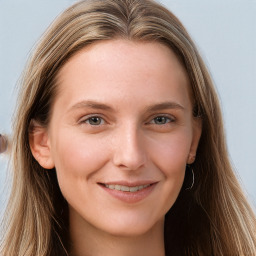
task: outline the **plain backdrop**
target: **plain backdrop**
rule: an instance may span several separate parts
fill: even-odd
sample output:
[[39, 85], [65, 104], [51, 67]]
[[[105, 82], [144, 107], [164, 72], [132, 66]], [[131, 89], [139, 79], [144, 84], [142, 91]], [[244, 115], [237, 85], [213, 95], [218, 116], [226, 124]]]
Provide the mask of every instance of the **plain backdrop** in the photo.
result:
[[[238, 176], [250, 200], [256, 205], [256, 169], [255, 165], [256, 153], [256, 46], [256, 0], [216, 0], [212, 1], [202, 0], [162, 0], [161, 2], [178, 16], [190, 33], [197, 45], [211, 73], [220, 97], [224, 118], [229, 153]], [[11, 134], [11, 119], [17, 95], [16, 85], [30, 51], [42, 33], [57, 15], [68, 6], [75, 2], [71, 0], [0, 0], [0, 133]], [[0, 212], [4, 209], [6, 203], [9, 185], [7, 178], [7, 167], [8, 157], [3, 154], [0, 158]]]

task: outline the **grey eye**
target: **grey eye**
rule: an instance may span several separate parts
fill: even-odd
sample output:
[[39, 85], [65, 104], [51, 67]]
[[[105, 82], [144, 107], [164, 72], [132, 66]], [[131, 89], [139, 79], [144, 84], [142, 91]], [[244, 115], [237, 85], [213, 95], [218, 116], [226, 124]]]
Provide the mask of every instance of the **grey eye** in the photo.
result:
[[159, 125], [164, 124], [165, 124], [171, 121], [170, 118], [168, 118], [164, 116], [159, 116], [153, 119], [154, 123]]
[[102, 118], [98, 117], [91, 117], [89, 118], [85, 121], [91, 125], [98, 125], [102, 124], [103, 121]]

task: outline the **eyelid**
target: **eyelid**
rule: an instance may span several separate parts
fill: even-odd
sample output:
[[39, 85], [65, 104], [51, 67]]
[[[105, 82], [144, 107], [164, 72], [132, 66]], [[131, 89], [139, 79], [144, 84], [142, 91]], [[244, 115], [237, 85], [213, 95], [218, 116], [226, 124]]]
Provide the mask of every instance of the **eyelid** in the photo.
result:
[[158, 117], [164, 117], [170, 119], [170, 122], [167, 123], [171, 123], [175, 121], [176, 121], [176, 119], [173, 115], [167, 114], [156, 114], [152, 116], [151, 116], [148, 122], [145, 122], [149, 124], [152, 123], [153, 120]]
[[[88, 123], [89, 119], [95, 117], [100, 119], [104, 122], [98, 125], [93, 125], [95, 126], [99, 126], [107, 124], [106, 118], [102, 116], [102, 114], [93, 113], [91, 114], [85, 115], [80, 118], [79, 119], [77, 123], [80, 124], [87, 124], [92, 126], [94, 126]], [[159, 113], [161, 114], [155, 114], [151, 116], [147, 119], [149, 120], [144, 123], [147, 124], [153, 124], [155, 118], [160, 117], [164, 117], [168, 119], [169, 119], [169, 121], [161, 125], [166, 125], [170, 123], [172, 123], [176, 121], [176, 119], [173, 115], [164, 113], [163, 114]]]
[[[79, 119], [78, 123], [81, 124], [85, 124], [92, 125], [86, 122], [88, 121], [88, 120], [95, 117], [96, 118], [97, 118], [101, 119], [104, 123], [99, 125], [107, 124], [106, 123], [107, 123], [104, 117], [103, 118], [101, 114], [88, 114], [90, 115], [86, 115]], [[96, 124], [95, 126], [97, 126]]]

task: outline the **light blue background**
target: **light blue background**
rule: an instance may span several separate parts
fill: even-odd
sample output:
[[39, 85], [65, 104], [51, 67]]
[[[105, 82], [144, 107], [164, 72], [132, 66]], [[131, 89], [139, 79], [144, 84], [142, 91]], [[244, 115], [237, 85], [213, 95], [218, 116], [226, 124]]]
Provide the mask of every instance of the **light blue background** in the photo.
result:
[[[200, 0], [162, 0], [161, 2], [176, 14], [184, 24], [197, 44], [204, 59], [209, 68], [218, 90], [220, 97], [224, 116], [227, 139], [230, 156], [240, 179], [251, 201], [256, 205], [256, 169], [255, 165], [256, 153], [256, 35], [256, 0], [216, 0], [212, 1]], [[11, 119], [16, 97], [15, 86], [24, 66], [29, 53], [34, 44], [46, 28], [57, 15], [75, 1], [67, 0], [0, 0], [0, 133], [11, 133]], [[6, 180], [8, 156], [2, 155], [0, 159], [0, 211], [2, 211], [6, 202], [8, 187]]]

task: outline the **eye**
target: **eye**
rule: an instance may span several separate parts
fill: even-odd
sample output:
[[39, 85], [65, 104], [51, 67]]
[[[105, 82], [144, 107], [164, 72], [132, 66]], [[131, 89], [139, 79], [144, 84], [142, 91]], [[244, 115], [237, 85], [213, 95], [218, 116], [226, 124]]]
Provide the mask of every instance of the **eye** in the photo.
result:
[[82, 122], [93, 126], [96, 126], [104, 124], [105, 122], [103, 118], [97, 116], [93, 116], [89, 118]]
[[174, 121], [174, 120], [168, 117], [164, 116], [158, 116], [156, 117], [150, 121], [151, 124], [162, 125], [169, 123]]

